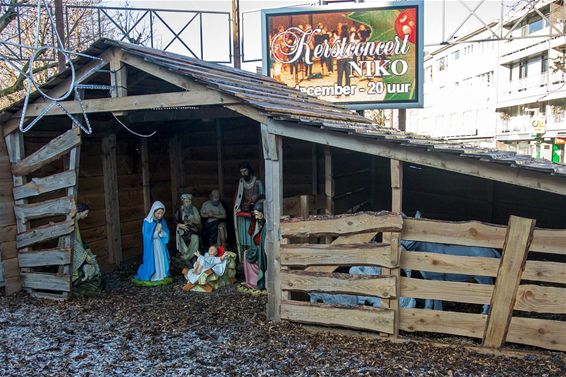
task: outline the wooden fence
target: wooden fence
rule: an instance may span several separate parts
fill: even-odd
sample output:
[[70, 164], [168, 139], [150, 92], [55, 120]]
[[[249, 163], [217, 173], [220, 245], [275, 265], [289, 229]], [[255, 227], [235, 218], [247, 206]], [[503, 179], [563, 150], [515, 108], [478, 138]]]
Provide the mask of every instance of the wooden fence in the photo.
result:
[[[408, 219], [403, 221], [396, 215], [359, 214], [351, 216], [302, 221], [282, 222], [281, 273], [283, 300], [281, 307], [281, 318], [304, 323], [311, 323], [375, 331], [395, 335], [399, 330], [411, 332], [434, 332], [482, 339], [485, 347], [500, 347], [506, 342], [525, 344], [555, 350], [566, 351], [566, 324], [559, 316], [566, 314], [566, 264], [536, 259], [561, 259], [566, 253], [566, 230], [536, 229], [533, 220], [511, 216], [508, 227], [474, 222], [455, 223], [421, 219]], [[399, 251], [399, 239], [470, 246], [490, 247], [503, 250], [502, 258], [468, 257], [420, 252]], [[289, 299], [291, 291], [337, 293], [382, 297], [382, 309], [305, 303]], [[490, 315], [448, 311], [399, 308], [397, 297], [409, 297], [472, 304], [491, 304]], [[496, 285], [424, 280], [399, 276], [400, 268], [423, 271], [495, 277]], [[333, 273], [336, 266], [374, 265], [383, 267], [383, 276], [357, 276]], [[285, 244], [298, 236], [340, 236], [331, 244]], [[366, 244], [378, 232], [383, 232], [383, 244]]]

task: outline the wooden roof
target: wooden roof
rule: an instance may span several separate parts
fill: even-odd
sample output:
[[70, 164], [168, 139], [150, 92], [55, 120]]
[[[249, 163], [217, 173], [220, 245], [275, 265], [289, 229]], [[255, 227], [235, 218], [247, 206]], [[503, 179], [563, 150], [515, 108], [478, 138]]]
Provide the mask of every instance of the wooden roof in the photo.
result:
[[[389, 143], [433, 153], [449, 154], [466, 160], [471, 159], [505, 165], [512, 169], [537, 171], [555, 176], [566, 177], [566, 166], [562, 164], [555, 164], [549, 161], [511, 152], [472, 146], [457, 142], [408, 133], [377, 126], [367, 119], [341, 106], [309, 96], [296, 89], [291, 88], [269, 77], [226, 66], [172, 53], [133, 44], [107, 39], [100, 39], [83, 53], [94, 56], [99, 56], [112, 47], [120, 49], [124, 54], [132, 56], [180, 76], [187, 77], [206, 87], [236, 98], [242, 103], [255, 109], [263, 114], [267, 119], [295, 124], [302, 127], [321, 129], [346, 137], [352, 136], [383, 143]], [[43, 85], [41, 89], [48, 90], [56, 86], [70, 76], [70, 71], [66, 70], [53, 78]], [[21, 100], [4, 109], [0, 122], [9, 118], [22, 108], [23, 101]], [[76, 70], [85, 65], [90, 60], [80, 56], [75, 63]], [[41, 96], [36, 92], [31, 94], [30, 103]]]

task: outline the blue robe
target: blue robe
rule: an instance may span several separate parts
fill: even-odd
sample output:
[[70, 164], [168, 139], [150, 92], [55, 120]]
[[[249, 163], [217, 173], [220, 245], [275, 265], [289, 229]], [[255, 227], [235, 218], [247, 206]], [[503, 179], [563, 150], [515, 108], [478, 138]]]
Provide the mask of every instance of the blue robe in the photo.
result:
[[[143, 237], [143, 262], [140, 266], [136, 275], [135, 278], [146, 281], [150, 281], [156, 270], [154, 257], [153, 236], [157, 225], [156, 221], [149, 222], [144, 220], [142, 229]], [[170, 235], [165, 219], [161, 219], [162, 229], [164, 236], [160, 238], [165, 253], [164, 266], [163, 266], [167, 276], [169, 276], [169, 254], [166, 246], [169, 241]]]

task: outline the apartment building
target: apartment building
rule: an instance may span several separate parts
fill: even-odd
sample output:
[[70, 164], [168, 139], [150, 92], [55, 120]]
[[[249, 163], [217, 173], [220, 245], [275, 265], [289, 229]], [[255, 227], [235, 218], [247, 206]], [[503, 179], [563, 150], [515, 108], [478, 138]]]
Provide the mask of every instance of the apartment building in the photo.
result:
[[[514, 151], [558, 162], [564, 162], [564, 144], [566, 140], [566, 72], [555, 68], [557, 62], [563, 62], [566, 48], [564, 1], [541, 1], [534, 10], [520, 12], [503, 23], [503, 35], [508, 34], [512, 39], [496, 41], [492, 32], [485, 27], [458, 39], [454, 43], [434, 51], [425, 58], [424, 68], [425, 74], [424, 80], [425, 108], [407, 111], [407, 131], [470, 142], [476, 145]], [[487, 25], [496, 32], [502, 29], [498, 22]]]

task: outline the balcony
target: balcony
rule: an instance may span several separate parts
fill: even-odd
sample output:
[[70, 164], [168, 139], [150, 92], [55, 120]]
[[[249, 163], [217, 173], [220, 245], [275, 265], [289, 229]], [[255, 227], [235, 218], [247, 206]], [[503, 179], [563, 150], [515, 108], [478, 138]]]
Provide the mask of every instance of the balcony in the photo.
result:
[[[529, 76], [525, 78], [510, 81], [500, 84], [498, 94], [498, 108], [517, 105], [527, 103], [535, 102], [543, 98], [547, 100], [562, 97], [566, 97], [566, 87], [564, 78], [562, 74], [558, 72], [549, 74], [545, 73]], [[547, 98], [550, 93], [553, 98]]]
[[[544, 116], [534, 116], [525, 115], [521, 116], [515, 116], [508, 119], [503, 119], [499, 116], [496, 123], [496, 140], [521, 140], [534, 139], [537, 133], [534, 127], [533, 123], [544, 118]], [[566, 120], [564, 115], [557, 115], [546, 118], [546, 128], [543, 137], [556, 137], [559, 132], [562, 133], [566, 132]]]
[[[564, 35], [560, 35], [554, 28], [546, 27], [536, 32], [529, 34], [527, 39], [516, 39], [500, 43], [500, 55], [499, 64], [503, 65], [512, 62], [517, 61], [523, 58], [541, 53], [549, 49], [549, 39], [550, 41], [550, 48], [557, 49], [561, 47], [564, 43]], [[551, 33], [554, 37], [548, 37]], [[564, 27], [559, 25], [556, 27]]]

